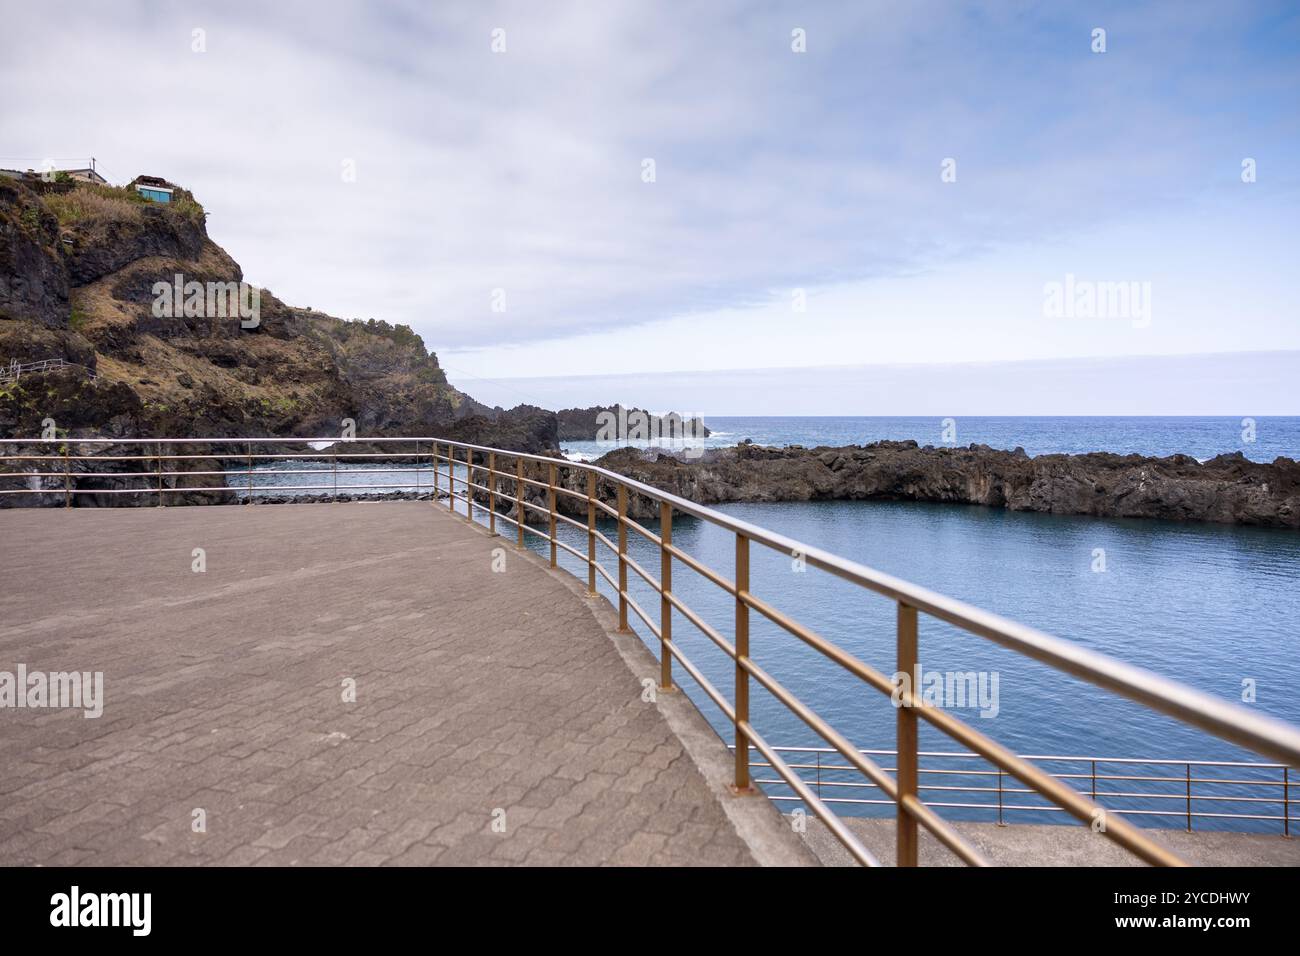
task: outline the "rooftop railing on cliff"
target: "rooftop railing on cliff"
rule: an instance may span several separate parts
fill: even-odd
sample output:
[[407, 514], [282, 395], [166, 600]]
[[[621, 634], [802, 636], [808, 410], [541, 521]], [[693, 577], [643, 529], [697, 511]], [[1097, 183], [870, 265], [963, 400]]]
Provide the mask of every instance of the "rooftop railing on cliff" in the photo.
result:
[[[500, 521], [512, 528], [519, 549], [530, 533], [546, 542], [552, 568], [563, 551], [586, 565], [588, 593], [596, 595], [598, 575], [616, 592], [619, 630], [629, 632], [630, 615], [636, 615], [659, 644], [660, 687], [672, 688], [674, 667], [684, 670], [733, 728], [733, 793], [756, 792], [750, 766], [756, 758], [821, 820], [858, 863], [878, 866], [879, 861], [834, 811], [830, 800], [790, 762], [751, 720], [751, 686], [762, 687], [825, 742], [827, 749], [895, 807], [896, 864], [915, 867], [922, 826], [966, 864], [987, 866], [988, 860], [923, 798], [935, 788], [923, 784], [918, 724], [926, 722], [996, 768], [997, 773], [1024, 785], [1015, 792], [1035, 794], [1150, 865], [1184, 865], [1181, 859], [1099, 801], [1095, 783], [1089, 793], [1069, 785], [1078, 775], [1050, 773], [938, 707], [926, 706], [918, 688], [898, 688], [892, 678], [789, 616], [750, 589], [750, 557], [753, 546], [775, 550], [895, 603], [896, 673], [916, 674], [919, 649], [918, 621], [924, 614], [1291, 767], [1300, 767], [1300, 729], [1023, 625], [594, 465], [435, 438], [359, 439], [354, 443], [329, 437], [311, 439], [74, 439], [43, 443], [49, 453], [28, 453], [40, 440], [0, 440], [0, 479], [21, 479], [37, 486], [0, 490], [0, 494], [56, 495], [69, 507], [80, 494], [151, 496], [159, 506], [190, 493], [246, 496], [287, 491], [345, 493], [350, 489], [411, 488], [411, 481], [390, 485], [339, 484], [338, 464], [397, 459], [396, 466], [378, 471], [420, 476], [423, 461], [433, 466], [431, 495], [473, 522], [477, 507], [494, 535]], [[750, 624], [756, 613], [827, 659], [867, 688], [896, 699], [894, 767], [886, 768], [798, 698], [751, 654]], [[734, 563], [727, 573], [708, 566], [673, 543], [673, 518], [685, 514], [724, 529], [734, 538]], [[690, 623], [733, 663], [734, 690], [728, 699], [688, 657], [672, 635], [677, 618]], [[704, 619], [673, 590], [673, 569], [679, 565], [693, 570], [732, 599], [731, 625]], [[629, 533], [646, 538], [660, 553], [658, 575], [629, 555]], [[254, 481], [267, 476], [326, 474], [329, 482], [259, 488]], [[659, 534], [630, 517], [628, 503], [637, 496], [658, 509]], [[660, 598], [657, 612], [641, 607], [629, 590], [629, 573], [641, 577]], [[139, 488], [84, 488], [78, 483], [107, 478], [139, 482]], [[556, 536], [563, 523], [586, 537], [585, 553]], [[275, 463], [307, 460], [331, 464], [330, 470], [275, 467]], [[616, 521], [616, 541], [597, 528], [601, 513]], [[613, 574], [598, 559], [598, 544], [617, 561]], [[298, 443], [310, 446], [305, 452], [259, 451]], [[213, 466], [231, 459], [244, 463], [242, 471]], [[349, 447], [394, 446], [393, 451], [348, 451]], [[111, 463], [130, 471], [87, 470]], [[529, 524], [529, 514], [540, 520], [543, 530]], [[206, 444], [207, 455], [187, 450]], [[110, 454], [85, 454], [98, 446]]]

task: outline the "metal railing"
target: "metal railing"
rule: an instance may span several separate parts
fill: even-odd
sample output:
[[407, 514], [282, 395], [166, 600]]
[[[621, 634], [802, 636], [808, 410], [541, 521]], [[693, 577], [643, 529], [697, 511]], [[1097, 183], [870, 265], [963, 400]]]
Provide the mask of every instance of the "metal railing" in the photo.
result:
[[[1300, 822], [1292, 813], [1291, 768], [1285, 764], [1247, 761], [1226, 761], [1038, 755], [1021, 755], [1017, 758], [1043, 767], [1059, 780], [1078, 781], [1074, 786], [1112, 814], [1177, 819], [1192, 833], [1196, 820], [1247, 820], [1277, 825], [1279, 834], [1290, 837], [1291, 822]], [[970, 752], [918, 751], [918, 793], [931, 793], [930, 807], [977, 811], [1005, 826], [1009, 814], [1063, 813], [1062, 807], [1025, 801], [1037, 792], [1014, 784], [1000, 768], [979, 766], [988, 763], [978, 754]], [[773, 748], [825, 804], [858, 807], [891, 805], [874, 784], [859, 779], [855, 768], [840, 759], [834, 748], [777, 746]], [[859, 750], [872, 758], [897, 759], [897, 750]], [[769, 792], [768, 797], [777, 803], [799, 803], [799, 796]], [[786, 786], [780, 777], [756, 777], [754, 782], [768, 786]], [[751, 770], [772, 770], [766, 761], [751, 760]], [[886, 772], [896, 772], [896, 766], [885, 766]]]
[[[322, 474], [321, 470], [254, 469], [254, 462], [313, 459], [333, 463], [331, 484], [278, 486], [271, 492], [411, 487], [337, 484], [337, 463], [388, 457], [414, 462], [415, 468], [378, 469], [388, 473], [417, 473], [425, 456], [434, 468], [432, 494], [473, 522], [475, 507], [486, 513], [491, 534], [501, 520], [512, 526], [520, 549], [528, 532], [546, 541], [552, 568], [561, 550], [586, 564], [588, 592], [595, 596], [598, 575], [616, 591], [619, 631], [628, 633], [629, 612], [636, 615], [659, 643], [661, 688], [671, 689], [675, 663], [724, 714], [734, 736], [732, 792], [739, 795], [757, 792], [750, 772], [752, 748], [860, 864], [880, 863], [830, 806], [750, 721], [751, 681], [767, 691], [895, 806], [897, 865], [917, 866], [919, 827], [923, 827], [966, 864], [987, 865], [987, 859], [922, 797], [933, 788], [922, 784], [917, 724], [923, 720], [1067, 814], [1088, 825], [1104, 819], [1103, 836], [1151, 865], [1183, 865], [1183, 861], [1117, 813], [1109, 813], [1093, 797], [1006, 748], [941, 708], [926, 706], [918, 690], [900, 688], [886, 675], [777, 609], [750, 589], [750, 549], [755, 545], [774, 550], [892, 601], [896, 607], [896, 673], [916, 674], [921, 615], [944, 622], [1292, 767], [1300, 765], [1300, 729], [1068, 642], [594, 465], [435, 438], [356, 440], [370, 446], [399, 443], [412, 450], [348, 453], [348, 442], [328, 437], [309, 439], [104, 439], [61, 442], [55, 455], [0, 455], [0, 466], [12, 461], [62, 465], [62, 472], [10, 472], [9, 477], [63, 478], [62, 488], [0, 492], [11, 494], [62, 494], [68, 507], [77, 494], [107, 492], [74, 487], [74, 480], [113, 474], [72, 472], [73, 463], [154, 461], [155, 470], [112, 475], [157, 482], [107, 493], [156, 495], [160, 506], [168, 494], [204, 491], [256, 495], [254, 477], [281, 474]], [[872, 752], [860, 750], [756, 661], [750, 652], [750, 614], [767, 619], [870, 688], [896, 700], [897, 757], [893, 768], [882, 767]], [[730, 578], [672, 544], [673, 518], [689, 515], [730, 532], [734, 539], [734, 566]], [[699, 574], [732, 599], [732, 639], [686, 604], [671, 587], [674, 561]], [[673, 636], [674, 614], [693, 625], [733, 662], [734, 691], [729, 701], [685, 654]], [[628, 555], [628, 532], [642, 536], [660, 551], [658, 577]], [[653, 532], [628, 515], [633, 495], [657, 505], [661, 535]], [[71, 455], [70, 448], [79, 445], [154, 447], [154, 455]], [[657, 615], [639, 606], [628, 589], [630, 570], [660, 596]], [[244, 461], [245, 470], [164, 470], [164, 463], [232, 460]], [[331, 443], [328, 451], [253, 453], [253, 446]], [[180, 480], [214, 475], [246, 479], [246, 483], [181, 487]], [[586, 534], [586, 553], [556, 537], [561, 523]], [[201, 455], [175, 451], [179, 445], [234, 447], [235, 452]], [[617, 542], [597, 529], [598, 513], [617, 522]], [[616, 577], [598, 561], [598, 543], [617, 559]], [[529, 525], [529, 513], [544, 523], [544, 531]], [[8, 439], [4, 445], [41, 443]], [[563, 511], [585, 516], [585, 524]]]
[[69, 362], [62, 357], [29, 363], [20, 363], [12, 359], [8, 364], [0, 365], [0, 385], [18, 381], [25, 374], [37, 374], [64, 369], [78, 369], [84, 372], [90, 381], [96, 381], [96, 375], [94, 371], [85, 366]]

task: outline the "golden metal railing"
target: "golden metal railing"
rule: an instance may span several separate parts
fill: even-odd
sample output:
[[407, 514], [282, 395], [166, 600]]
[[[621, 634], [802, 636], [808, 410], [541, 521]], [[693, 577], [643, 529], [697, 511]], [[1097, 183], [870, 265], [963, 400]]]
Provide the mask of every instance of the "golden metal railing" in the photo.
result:
[[[1145, 671], [594, 465], [434, 438], [356, 440], [370, 446], [397, 442], [414, 448], [410, 451], [348, 453], [337, 450], [350, 442], [329, 439], [230, 439], [72, 440], [58, 443], [59, 455], [0, 455], [0, 465], [19, 461], [62, 465], [62, 471], [0, 473], [38, 482], [62, 478], [62, 488], [21, 489], [0, 494], [63, 494], [66, 506], [79, 494], [150, 494], [162, 505], [168, 494], [217, 491], [256, 496], [255, 477], [283, 474], [322, 474], [321, 470], [254, 469], [254, 461], [318, 459], [331, 462], [332, 484], [276, 486], [267, 492], [410, 489], [410, 482], [397, 485], [338, 485], [337, 463], [380, 458], [413, 459], [415, 468], [376, 469], [380, 473], [419, 474], [426, 455], [434, 470], [432, 496], [441, 497], [440, 477], [446, 477], [449, 511], [463, 503], [466, 520], [473, 520], [475, 507], [486, 510], [491, 533], [500, 519], [516, 527], [516, 547], [524, 547], [526, 532], [546, 540], [552, 568], [561, 550], [586, 564], [589, 593], [595, 595], [597, 574], [615, 590], [620, 631], [627, 632], [630, 609], [660, 644], [660, 686], [670, 689], [675, 661], [733, 725], [733, 792], [752, 793], [751, 748], [822, 821], [860, 864], [877, 865], [875, 857], [750, 721], [750, 680], [770, 693], [896, 806], [897, 864], [917, 865], [919, 827], [923, 827], [968, 865], [988, 865], [983, 855], [922, 799], [917, 728], [922, 719], [1078, 820], [1095, 827], [1108, 839], [1152, 865], [1183, 865], [1180, 859], [1117, 814], [939, 708], [926, 706], [916, 689], [896, 689], [893, 679], [786, 615], [750, 590], [750, 548], [757, 543], [892, 600], [896, 607], [896, 672], [915, 673], [922, 613], [1291, 766], [1300, 766], [1300, 730]], [[750, 612], [758, 613], [876, 691], [899, 699], [894, 776], [811, 709], [754, 660], [750, 650]], [[733, 580], [710, 568], [672, 543], [672, 521], [676, 514], [689, 515], [729, 531], [736, 542]], [[733, 643], [681, 600], [672, 588], [672, 561], [692, 569], [733, 599]], [[734, 700], [728, 701], [672, 639], [672, 612], [679, 613], [734, 662]], [[153, 461], [153, 472], [94, 473], [93, 477], [154, 479], [150, 487], [104, 490], [75, 488], [73, 463]], [[660, 577], [655, 577], [629, 555], [628, 532], [635, 532], [660, 550]], [[630, 569], [660, 595], [658, 624], [632, 597], [628, 585]], [[154, 446], [154, 455], [120, 456], [70, 455], [73, 445]], [[164, 461], [244, 460], [246, 470], [164, 471]], [[662, 534], [655, 534], [628, 515], [632, 494], [656, 503]], [[331, 443], [329, 452], [253, 454], [254, 444]], [[164, 454], [164, 448], [199, 444], [244, 448], [241, 454]], [[247, 480], [246, 486], [179, 487], [179, 479], [216, 475]], [[586, 554], [556, 536], [560, 523], [586, 533]], [[598, 541], [618, 559], [616, 578], [596, 558]], [[597, 529], [599, 512], [617, 521], [617, 543]], [[559, 481], [558, 470], [587, 475], [582, 492]], [[565, 515], [557, 505], [561, 496], [576, 502], [571, 509], [586, 516], [585, 523]], [[529, 511], [546, 524], [545, 533], [529, 525]], [[614, 507], [601, 498], [601, 485], [613, 489]], [[501, 458], [514, 463], [514, 473], [497, 468]], [[513, 504], [513, 516], [498, 511], [498, 502]], [[7, 440], [0, 446], [40, 442]], [[528, 500], [530, 489], [545, 505]]]

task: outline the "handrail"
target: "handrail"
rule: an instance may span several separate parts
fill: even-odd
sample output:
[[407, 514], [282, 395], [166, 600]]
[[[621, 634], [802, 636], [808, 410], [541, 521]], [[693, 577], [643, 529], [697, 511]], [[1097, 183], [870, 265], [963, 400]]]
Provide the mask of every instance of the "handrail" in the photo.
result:
[[[1247, 820], [1280, 823], [1282, 836], [1290, 836], [1294, 814], [1289, 765], [1269, 762], [1152, 758], [1042, 755], [1022, 754], [1019, 759], [1036, 763], [1075, 764], [1078, 768], [1052, 770], [1057, 779], [1084, 781], [1093, 801], [1176, 801], [1179, 807], [1149, 809], [1108, 805], [1107, 812], [1127, 816], [1183, 818], [1187, 832], [1193, 832], [1195, 819]], [[997, 769], [959, 769], [955, 767], [926, 765], [925, 757], [939, 762], [984, 760], [977, 752], [917, 751], [919, 774], [952, 782], [919, 784], [919, 791], [943, 794], [942, 802], [930, 801], [931, 806], [982, 811], [995, 815], [998, 825], [1005, 825], [1005, 812], [1060, 813], [1061, 807], [1032, 804], [1007, 804], [1003, 798], [1037, 793], [1031, 789], [1004, 786], [1004, 775]], [[833, 759], [841, 755], [836, 748], [812, 746], [773, 746], [771, 750], [782, 758], [782, 769], [789, 771], [812, 771], [812, 778], [800, 776], [800, 782], [825, 804], [852, 806], [891, 806], [895, 800], [843, 795], [845, 791], [880, 789], [875, 783], [858, 779], [839, 780], [840, 775], [854, 773], [858, 768]], [[1206, 810], [1196, 808], [1213, 803], [1270, 805], [1279, 808], [1277, 813]], [[1224, 768], [1269, 772], [1270, 777], [1219, 777], [1193, 772], [1194, 768]], [[1101, 785], [1176, 784], [1172, 790], [1158, 791], [1102, 789]], [[1147, 767], [1160, 769], [1174, 766], [1184, 772], [1172, 775], [1113, 771]], [[897, 757], [897, 750], [859, 749], [860, 754], [871, 757]], [[768, 794], [777, 803], [801, 803], [800, 795]], [[783, 774], [781, 779], [758, 777], [755, 782], [771, 785], [789, 785]], [[765, 761], [751, 760], [751, 770], [777, 769]], [[974, 800], [981, 794], [997, 802], [953, 802], [959, 799]], [[1234, 792], [1207, 792], [1203, 785]]]
[[0, 364], [0, 383], [17, 381], [25, 374], [33, 374], [66, 368], [78, 368], [84, 370], [91, 381], [96, 381], [96, 373], [89, 367], [68, 361], [61, 357], [27, 363], [20, 363], [14, 360], [6, 364]]
[[[750, 793], [749, 748], [775, 753], [749, 721], [749, 680], [753, 677], [897, 805], [898, 865], [917, 865], [917, 826], [923, 826], [967, 863], [983, 862], [979, 854], [921, 799], [916, 728], [919, 717], [1019, 781], [1086, 824], [1104, 820], [1103, 835], [1150, 864], [1179, 865], [1181, 860], [1132, 825], [1111, 816], [1091, 799], [942, 710], [926, 706], [919, 694], [896, 687], [892, 678], [862, 662], [751, 593], [748, 579], [749, 549], [755, 543], [786, 554], [896, 602], [898, 613], [898, 672], [910, 672], [917, 657], [917, 615], [925, 614], [1291, 766], [1300, 766], [1300, 729], [1066, 641], [595, 465], [433, 437], [341, 439], [331, 436], [319, 438], [62, 439], [43, 443], [62, 446], [62, 472], [36, 473], [42, 477], [63, 477], [65, 488], [9, 491], [0, 494], [63, 494], [69, 507], [75, 494], [154, 494], [161, 506], [165, 495], [197, 491], [226, 491], [253, 494], [253, 444], [326, 444], [330, 447], [296, 455], [295, 459], [325, 458], [336, 464], [339, 445], [415, 444], [415, 452], [393, 451], [387, 457], [423, 460], [447, 464], [449, 510], [463, 501], [466, 520], [473, 520], [477, 493], [489, 500], [493, 526], [497, 517], [518, 527], [518, 547], [523, 547], [525, 530], [548, 540], [552, 568], [561, 550], [587, 563], [590, 590], [598, 570], [617, 592], [620, 630], [628, 630], [628, 609], [644, 620], [660, 644], [662, 679], [671, 680], [671, 662], [676, 659], [698, 683], [702, 675], [671, 638], [671, 616], [674, 608], [722, 649], [735, 663], [734, 703], [724, 708], [735, 728], [734, 790]], [[893, 779], [750, 658], [748, 621], [751, 608], [879, 692], [897, 696], [900, 759]], [[70, 446], [154, 446], [156, 486], [108, 490], [72, 488], [73, 479], [88, 475], [70, 471], [72, 461], [96, 460], [94, 455], [69, 456]], [[248, 459], [248, 485], [201, 488], [168, 487], [165, 480], [195, 473], [162, 470], [164, 461], [214, 458], [210, 455], [164, 455], [163, 446], [207, 444], [238, 449], [222, 457]], [[736, 643], [730, 646], [671, 590], [671, 576], [662, 572], [675, 559], [683, 561], [734, 599]], [[725, 529], [735, 535], [737, 563], [733, 582], [672, 545], [671, 524], [674, 513], [686, 514]], [[588, 554], [557, 540], [557, 518], [582, 529], [581, 523], [558, 513], [559, 469], [587, 474], [586, 494], [564, 487], [563, 496], [587, 501]], [[659, 546], [662, 583], [628, 555], [629, 526]], [[628, 591], [629, 566], [661, 594], [659, 627]], [[656, 536], [627, 516], [631, 494], [657, 502], [663, 530]], [[618, 544], [594, 532], [597, 508], [613, 515], [618, 524]], [[600, 566], [594, 551], [599, 540], [619, 558], [617, 580]], [[811, 806], [838, 837], [844, 832], [822, 799]], [[548, 518], [545, 533], [527, 527], [530, 508]], [[617, 494], [617, 510], [598, 499], [601, 480]], [[545, 506], [526, 501], [528, 487], [545, 494]], [[514, 518], [498, 513], [496, 498], [513, 503]], [[1, 439], [1, 445], [40, 445], [40, 440]], [[329, 490], [329, 486], [290, 486], [273, 490]], [[515, 462], [513, 473], [496, 467], [499, 457]], [[876, 862], [849, 845], [858, 862]], [[717, 702], [718, 690], [705, 682], [700, 685]], [[525, 464], [538, 465], [535, 477], [525, 475]], [[365, 485], [366, 490], [407, 485]], [[506, 494], [503, 486], [514, 486], [515, 497]]]

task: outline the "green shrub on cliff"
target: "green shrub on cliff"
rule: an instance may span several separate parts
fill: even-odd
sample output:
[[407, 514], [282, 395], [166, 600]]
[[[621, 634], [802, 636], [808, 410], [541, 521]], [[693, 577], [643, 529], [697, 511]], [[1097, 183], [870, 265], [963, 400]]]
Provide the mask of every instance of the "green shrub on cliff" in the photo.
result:
[[68, 227], [95, 217], [117, 222], [137, 222], [141, 216], [141, 207], [148, 201], [133, 191], [118, 187], [103, 186], [95, 184], [79, 184], [77, 188], [67, 193], [47, 195], [44, 199], [46, 206], [55, 214], [61, 227]]
[[[89, 183], [78, 183], [75, 189], [65, 193], [51, 193], [44, 197], [45, 204], [57, 217], [61, 227], [67, 227], [94, 218], [120, 222], [137, 221], [141, 218], [142, 210], [151, 205], [150, 201], [133, 189]], [[187, 190], [177, 189], [172, 202], [164, 205], [156, 203], [155, 207], [201, 222], [205, 220], [206, 212]]]
[[362, 324], [371, 333], [385, 337], [399, 346], [406, 347], [418, 346], [423, 352], [424, 346], [422, 338], [407, 325], [391, 324], [383, 320], [378, 320], [371, 318], [363, 323], [358, 319], [357, 324]]
[[197, 221], [206, 221], [206, 212], [201, 205], [187, 193], [178, 195], [170, 205], [171, 208], [180, 214]]

